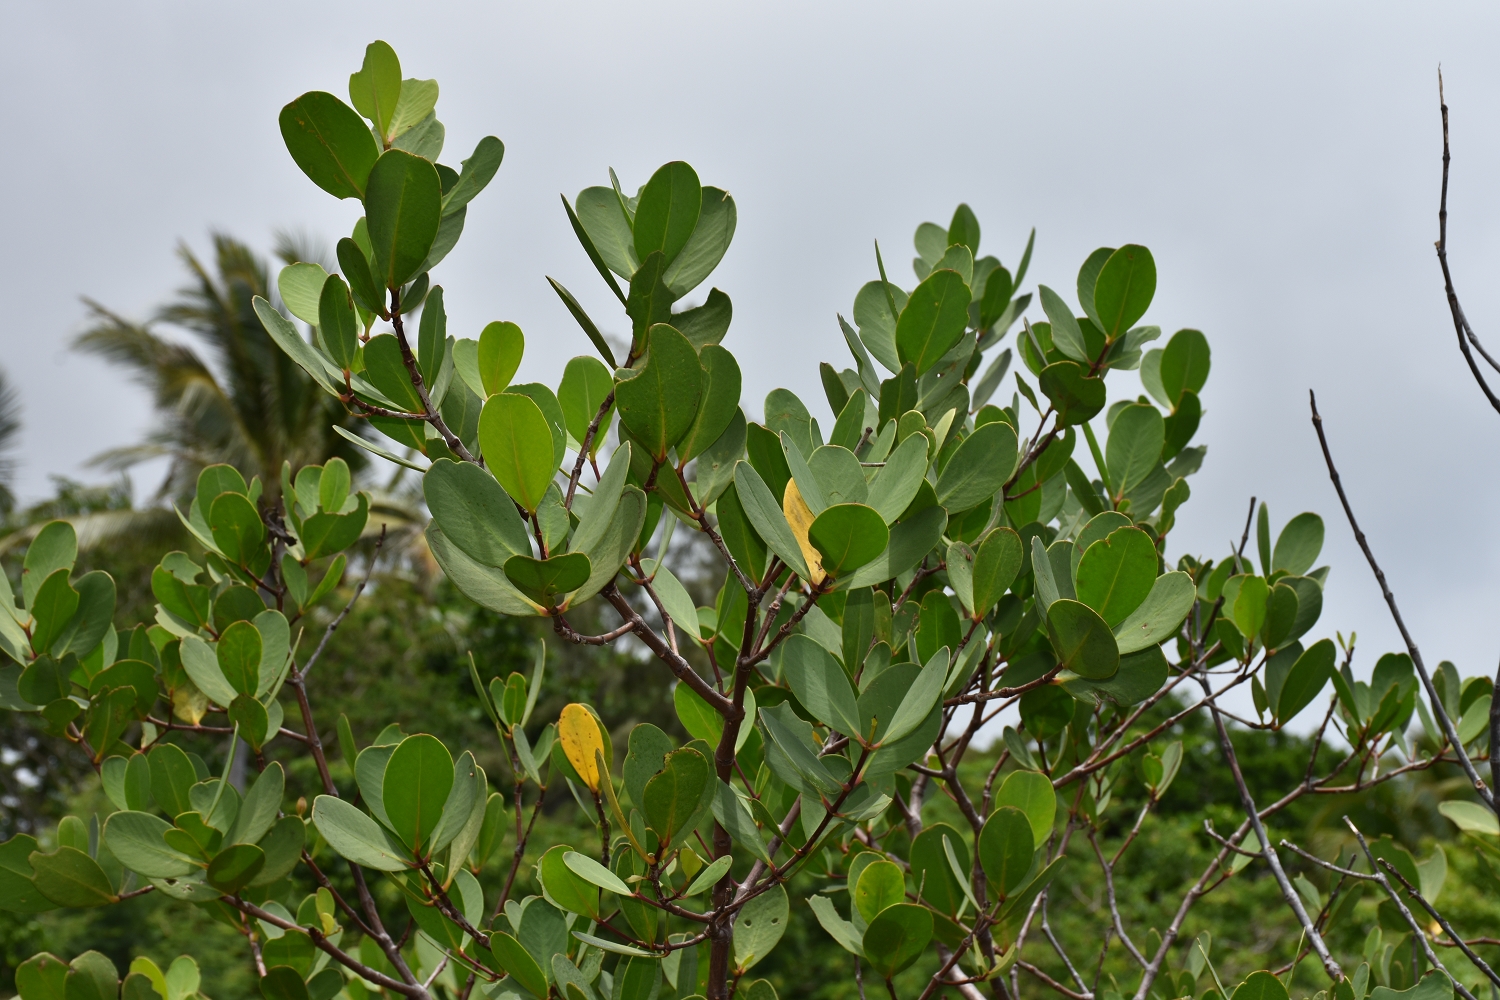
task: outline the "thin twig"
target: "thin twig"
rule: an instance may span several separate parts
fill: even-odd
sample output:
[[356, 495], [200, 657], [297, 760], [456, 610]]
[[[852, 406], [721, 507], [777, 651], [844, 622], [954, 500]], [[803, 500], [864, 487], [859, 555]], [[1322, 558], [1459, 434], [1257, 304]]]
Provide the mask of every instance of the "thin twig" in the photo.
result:
[[1358, 544], [1372, 569], [1427, 695], [1433, 713], [1471, 783], [1487, 806], [1500, 816], [1500, 806], [1476, 770], [1464, 749], [1455, 728], [1434, 688], [1431, 678], [1415, 642], [1405, 624], [1385, 577], [1354, 515], [1330, 452], [1314, 393], [1310, 390], [1311, 416], [1330, 476]]

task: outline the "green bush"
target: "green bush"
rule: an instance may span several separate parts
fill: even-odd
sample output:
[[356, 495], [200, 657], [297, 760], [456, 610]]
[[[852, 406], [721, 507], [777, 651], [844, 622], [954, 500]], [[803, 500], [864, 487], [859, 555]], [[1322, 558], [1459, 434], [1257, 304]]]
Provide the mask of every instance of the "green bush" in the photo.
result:
[[[1491, 682], [1396, 653], [1381, 657], [1369, 682], [1354, 680], [1352, 641], [1315, 638], [1327, 579], [1321, 518], [1304, 512], [1273, 532], [1265, 503], [1222, 560], [1164, 554], [1207, 448], [1194, 444], [1211, 358], [1203, 333], [1145, 325], [1158, 281], [1152, 253], [1138, 244], [1094, 251], [1066, 297], [1045, 285], [1024, 294], [1032, 239], [1012, 270], [980, 250], [980, 225], [968, 206], [916, 230], [913, 289], [891, 281], [882, 257], [839, 325], [851, 362], [819, 365], [830, 416], [777, 388], [754, 423], [743, 410], [729, 296], [715, 287], [689, 307], [731, 244], [736, 203], [683, 162], [666, 163], [630, 196], [615, 176], [564, 204], [570, 226], [630, 324], [629, 345], [612, 345], [566, 287], [551, 283], [595, 351], [569, 361], [559, 386], [515, 382], [526, 340], [515, 323], [491, 322], [474, 339], [448, 333], [443, 288], [430, 280], [504, 156], [500, 140], [486, 136], [457, 169], [444, 165], [437, 82], [403, 78], [394, 51], [376, 41], [342, 99], [310, 91], [280, 112], [290, 156], [316, 185], [364, 211], [337, 249], [338, 274], [298, 261], [252, 307], [274, 344], [380, 440], [335, 427], [349, 443], [419, 474], [430, 521], [416, 546], [474, 606], [460, 630], [420, 588], [382, 577], [362, 600], [389, 524], [341, 457], [247, 479], [228, 464], [203, 468], [179, 518], [198, 549], [165, 554], [151, 572], [154, 619], [119, 630], [112, 577], [78, 572], [75, 528], [56, 520], [32, 537], [0, 631], [0, 703], [85, 756], [100, 776], [92, 813], [0, 844], [0, 907], [23, 914], [168, 900], [221, 965], [223, 940], [239, 938], [266, 1000], [467, 997], [649, 998], [831, 995], [834, 970], [892, 996], [1002, 996], [1042, 987], [1068, 996], [1284, 998], [1303, 986], [1349, 1000], [1406, 989], [1446, 997], [1483, 979], [1424, 910], [1449, 882], [1447, 853], [1311, 821], [1319, 796], [1344, 796], [1360, 819], [1389, 782], [1482, 756], [1489, 738]], [[179, 1000], [200, 990], [195, 958], [119, 965], [95, 949], [66, 962], [44, 952], [14, 971], [22, 1000]], [[1469, 837], [1464, 879], [1493, 879], [1495, 814], [1455, 791], [1439, 807]], [[569, 649], [596, 650], [627, 683], [566, 701], [545, 680], [561, 659], [576, 693], [592, 660]], [[1210, 953], [1256, 929], [1297, 933], [1296, 946], [1258, 962], [1250, 944]], [[1109, 402], [1105, 382], [1114, 370], [1137, 371], [1149, 395]], [[1193, 905], [1250, 865], [1268, 874], [1200, 909]], [[1300, 848], [1266, 829], [1296, 816], [1317, 836]], [[1234, 720], [1218, 698], [1244, 685], [1258, 718]], [[1323, 718], [1311, 743], [1281, 731], [1306, 711]], [[1013, 396], [996, 398], [1018, 354]]]

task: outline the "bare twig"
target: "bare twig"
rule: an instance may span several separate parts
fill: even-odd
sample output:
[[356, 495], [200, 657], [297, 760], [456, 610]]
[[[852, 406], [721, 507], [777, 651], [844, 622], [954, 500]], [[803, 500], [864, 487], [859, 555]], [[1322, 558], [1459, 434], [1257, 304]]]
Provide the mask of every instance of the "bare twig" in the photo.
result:
[[1314, 393], [1310, 390], [1311, 416], [1330, 476], [1358, 544], [1372, 569], [1427, 695], [1432, 711], [1470, 782], [1487, 806], [1493, 811], [1500, 810], [1492, 793], [1479, 775], [1464, 749], [1455, 728], [1434, 688], [1431, 678], [1415, 642], [1405, 624], [1385, 577], [1354, 515], [1330, 452]]
[[1451, 981], [1455, 990], [1467, 1000], [1475, 1000], [1472, 993], [1452, 974], [1432, 950], [1426, 934], [1410, 911], [1402, 901], [1387, 877], [1382, 872], [1376, 858], [1358, 828], [1345, 815], [1344, 822], [1355, 835], [1372, 869], [1377, 876], [1377, 880], [1410, 928], [1413, 934], [1413, 939], [1419, 943], [1429, 963], [1435, 968], [1443, 972]]

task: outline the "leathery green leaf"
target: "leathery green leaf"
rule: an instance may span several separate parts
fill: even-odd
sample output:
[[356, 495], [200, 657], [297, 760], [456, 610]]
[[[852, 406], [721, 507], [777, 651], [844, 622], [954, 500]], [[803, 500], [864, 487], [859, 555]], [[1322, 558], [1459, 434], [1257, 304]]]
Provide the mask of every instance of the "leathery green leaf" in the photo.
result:
[[800, 703], [821, 722], [851, 737], [862, 737], [859, 711], [854, 690], [844, 669], [822, 645], [805, 634], [795, 634], [788, 637], [783, 646], [782, 671]]
[[899, 866], [890, 861], [880, 860], [867, 865], [860, 874], [853, 895], [853, 905], [858, 908], [867, 925], [875, 919], [878, 914], [888, 907], [905, 901], [905, 875]]
[[417, 274], [436, 238], [441, 215], [441, 185], [436, 169], [430, 161], [398, 149], [389, 149], [383, 153], [370, 171], [364, 199], [369, 234], [380, 282], [388, 289], [395, 290]]
[[987, 820], [980, 834], [978, 848], [982, 867], [1001, 898], [1005, 898], [1021, 885], [1030, 868], [1035, 848], [1033, 828], [1026, 814], [1014, 806], [1000, 806]]
[[936, 491], [938, 503], [954, 512], [966, 510], [994, 497], [1009, 477], [1017, 462], [1017, 438], [1015, 429], [1005, 422], [997, 421], [980, 426], [963, 441], [948, 462], [938, 480]]
[[1119, 651], [1109, 627], [1101, 617], [1085, 604], [1070, 599], [1058, 599], [1047, 610], [1046, 621], [1048, 634], [1055, 652], [1064, 667], [1088, 679], [1103, 680], [1114, 675], [1119, 665]]
[[788, 899], [784, 887], [778, 884], [745, 903], [733, 928], [735, 963], [740, 970], [749, 970], [773, 950], [785, 932], [789, 915]]
[[663, 845], [670, 845], [685, 833], [685, 825], [696, 813], [705, 790], [713, 779], [712, 769], [708, 760], [695, 749], [685, 747], [666, 755], [663, 770], [646, 782], [643, 793], [643, 809], [647, 823]]
[[454, 780], [453, 759], [444, 745], [435, 737], [424, 733], [405, 738], [389, 759], [382, 782], [382, 801], [392, 828], [406, 845], [415, 851], [422, 852], [439, 820]]
[[1056, 813], [1056, 796], [1051, 782], [1045, 774], [1030, 770], [1019, 770], [1011, 773], [1004, 782], [996, 798], [997, 807], [1009, 806], [1022, 810], [1031, 824], [1033, 843], [1038, 844], [1045, 842], [1052, 832]]
[[995, 606], [1014, 581], [1022, 566], [1023, 552], [1020, 536], [1012, 529], [1003, 527], [993, 529], [981, 538], [976, 548], [972, 568], [973, 613], [977, 616], [982, 616]]
[[912, 903], [899, 903], [882, 910], [866, 929], [863, 940], [866, 961], [881, 978], [888, 980], [912, 964], [924, 953], [933, 933], [933, 916], [927, 908]]
[[1134, 653], [1154, 645], [1175, 634], [1191, 609], [1197, 595], [1195, 587], [1189, 574], [1178, 571], [1157, 577], [1144, 601], [1113, 629], [1121, 655]]
[[688, 163], [674, 161], [659, 168], [642, 189], [635, 214], [633, 240], [637, 257], [643, 260], [652, 252], [661, 251], [667, 263], [671, 262], [686, 245], [698, 221], [702, 206], [702, 188], [696, 173]]
[[951, 269], [943, 268], [932, 272], [913, 292], [897, 320], [895, 334], [897, 353], [900, 363], [913, 363], [919, 376], [934, 366], [962, 337], [967, 324], [970, 293], [961, 275]]
[[337, 198], [364, 198], [367, 181], [380, 154], [379, 148], [370, 132], [356, 112], [331, 94], [316, 91], [307, 93], [288, 104], [281, 111], [279, 122], [284, 141], [295, 162], [314, 183]]
[[616, 396], [621, 423], [657, 462], [664, 462], [669, 448], [680, 440], [690, 429], [698, 412], [703, 381], [698, 354], [680, 332], [666, 324], [656, 324], [648, 330], [649, 355], [638, 373], [617, 385]]
[[525, 594], [543, 607], [553, 607], [559, 595], [582, 587], [589, 579], [592, 569], [589, 557], [580, 551], [552, 556], [544, 560], [525, 555], [512, 556], [504, 565], [506, 577]]
[[524, 335], [516, 323], [497, 321], [487, 324], [481, 332], [478, 342], [477, 355], [478, 370], [485, 397], [506, 391], [520, 364], [524, 351]]
[[1091, 608], [1112, 627], [1121, 623], [1146, 600], [1157, 578], [1158, 554], [1150, 536], [1138, 528], [1119, 528], [1105, 538], [1090, 545], [1079, 560], [1075, 574], [1077, 599]]
[[487, 466], [509, 495], [531, 513], [537, 510], [556, 471], [553, 465], [554, 448], [551, 427], [536, 403], [528, 397], [509, 393], [496, 393], [487, 400], [480, 415], [479, 440]]
[[1094, 304], [1106, 337], [1113, 341], [1133, 326], [1146, 312], [1154, 296], [1157, 276], [1153, 257], [1145, 246], [1127, 245], [1118, 249], [1108, 258], [1099, 274], [1094, 287]]
[[880, 555], [888, 545], [890, 533], [881, 515], [871, 507], [857, 503], [842, 503], [828, 507], [814, 519], [808, 530], [809, 541], [819, 552], [823, 569], [833, 576], [838, 577], [869, 563]]

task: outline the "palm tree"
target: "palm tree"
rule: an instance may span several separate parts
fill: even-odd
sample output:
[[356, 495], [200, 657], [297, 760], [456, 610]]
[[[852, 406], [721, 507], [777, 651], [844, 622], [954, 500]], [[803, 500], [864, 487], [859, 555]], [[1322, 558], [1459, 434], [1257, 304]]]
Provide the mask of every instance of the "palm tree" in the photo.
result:
[[[161, 456], [171, 461], [157, 497], [177, 501], [191, 499], [200, 470], [214, 463], [231, 463], [247, 478], [259, 476], [269, 497], [279, 493], [282, 462], [290, 462], [293, 470], [340, 455], [356, 470], [364, 465], [364, 453], [332, 430], [336, 423], [354, 431], [357, 422], [273, 343], [253, 311], [252, 300], [257, 295], [276, 301], [269, 282], [267, 264], [246, 245], [223, 233], [213, 234], [214, 267], [211, 271], [185, 244], [178, 252], [193, 280], [147, 322], [135, 323], [91, 300], [86, 300], [94, 323], [74, 342], [77, 349], [103, 357], [130, 370], [136, 381], [150, 389], [158, 414], [158, 424], [141, 443], [105, 451], [92, 462], [118, 471]], [[160, 323], [190, 332], [207, 351], [164, 337], [153, 329]], [[283, 236], [277, 254], [288, 263], [312, 256], [296, 241]]]

